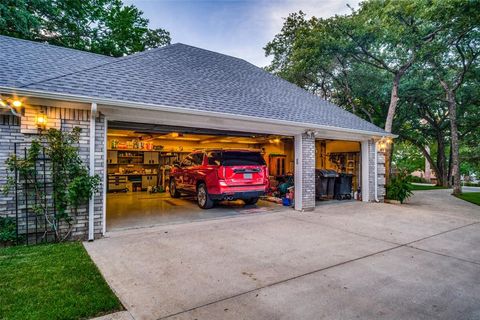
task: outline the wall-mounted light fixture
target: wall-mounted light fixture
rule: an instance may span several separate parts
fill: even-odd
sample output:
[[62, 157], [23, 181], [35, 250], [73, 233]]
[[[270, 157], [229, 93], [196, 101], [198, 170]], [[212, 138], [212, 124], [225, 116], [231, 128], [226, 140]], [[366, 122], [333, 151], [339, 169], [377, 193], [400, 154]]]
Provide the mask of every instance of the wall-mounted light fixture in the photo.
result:
[[38, 129], [41, 130], [45, 130], [47, 125], [47, 117], [45, 113], [44, 112], [40, 112], [36, 115], [35, 120], [35, 124], [36, 124]]
[[23, 101], [16, 99], [2, 98], [0, 95], [0, 109], [5, 109], [9, 110], [9, 113], [15, 116], [20, 117], [24, 115]]
[[391, 138], [382, 137], [377, 143], [378, 150], [381, 152], [386, 152], [386, 151], [389, 146], [393, 141]]
[[22, 107], [23, 104], [22, 101], [16, 99], [12, 101], [12, 103], [13, 107], [18, 108]]

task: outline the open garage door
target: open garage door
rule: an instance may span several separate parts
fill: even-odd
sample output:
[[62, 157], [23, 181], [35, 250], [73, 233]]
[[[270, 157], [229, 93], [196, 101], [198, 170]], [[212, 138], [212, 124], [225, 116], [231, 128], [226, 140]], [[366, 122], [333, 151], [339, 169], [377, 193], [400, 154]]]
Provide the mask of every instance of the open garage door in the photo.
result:
[[316, 140], [315, 179], [315, 184], [317, 205], [324, 203], [329, 200], [361, 200], [361, 143], [355, 141], [333, 140], [321, 139], [323, 140]]
[[108, 122], [107, 139], [107, 197], [106, 220], [107, 230], [111, 230], [225, 217], [248, 213], [258, 213], [285, 210], [291, 207], [282, 205], [281, 199], [293, 197], [294, 146], [292, 137], [258, 133], [251, 133], [149, 124], [122, 122]]

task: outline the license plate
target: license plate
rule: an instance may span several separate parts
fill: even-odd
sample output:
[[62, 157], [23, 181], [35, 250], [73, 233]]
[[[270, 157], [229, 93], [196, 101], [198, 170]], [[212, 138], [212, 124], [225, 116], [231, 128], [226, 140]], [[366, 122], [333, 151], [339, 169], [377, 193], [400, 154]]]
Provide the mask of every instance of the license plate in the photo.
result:
[[244, 179], [252, 179], [253, 178], [252, 173], [244, 173]]

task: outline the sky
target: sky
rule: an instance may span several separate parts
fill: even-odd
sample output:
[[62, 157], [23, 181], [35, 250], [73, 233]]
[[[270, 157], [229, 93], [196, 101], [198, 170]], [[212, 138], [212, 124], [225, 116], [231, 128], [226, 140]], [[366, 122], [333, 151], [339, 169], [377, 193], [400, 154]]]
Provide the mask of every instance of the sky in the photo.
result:
[[172, 39], [172, 43], [182, 43], [230, 55], [244, 59], [260, 67], [267, 66], [272, 58], [265, 56], [263, 48], [280, 30], [283, 24], [283, 18], [287, 17], [289, 13], [301, 10], [309, 16], [328, 17], [338, 14], [344, 14], [350, 12], [347, 3], [356, 8], [359, 0], [124, 0], [124, 4], [133, 4], [144, 12], [144, 16], [150, 20], [150, 28], [163, 28], [170, 32]]

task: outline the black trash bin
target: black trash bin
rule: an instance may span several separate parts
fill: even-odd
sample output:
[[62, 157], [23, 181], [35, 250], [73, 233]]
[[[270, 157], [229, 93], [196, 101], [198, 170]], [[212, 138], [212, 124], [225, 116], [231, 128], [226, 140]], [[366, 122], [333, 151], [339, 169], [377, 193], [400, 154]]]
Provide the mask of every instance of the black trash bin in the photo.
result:
[[325, 199], [333, 199], [334, 195], [334, 190], [335, 178], [337, 177], [337, 173], [333, 170], [317, 169], [315, 171], [315, 187], [316, 197], [318, 200]]
[[327, 170], [328, 172], [328, 182], [327, 195], [328, 199], [333, 199], [334, 197], [334, 192], [335, 182], [338, 176], [338, 173], [334, 170]]
[[352, 174], [340, 173], [336, 179], [335, 180], [335, 188], [334, 192], [335, 196], [335, 199], [339, 200], [350, 199], [353, 197], [351, 196], [352, 190], [352, 182], [353, 176]]

